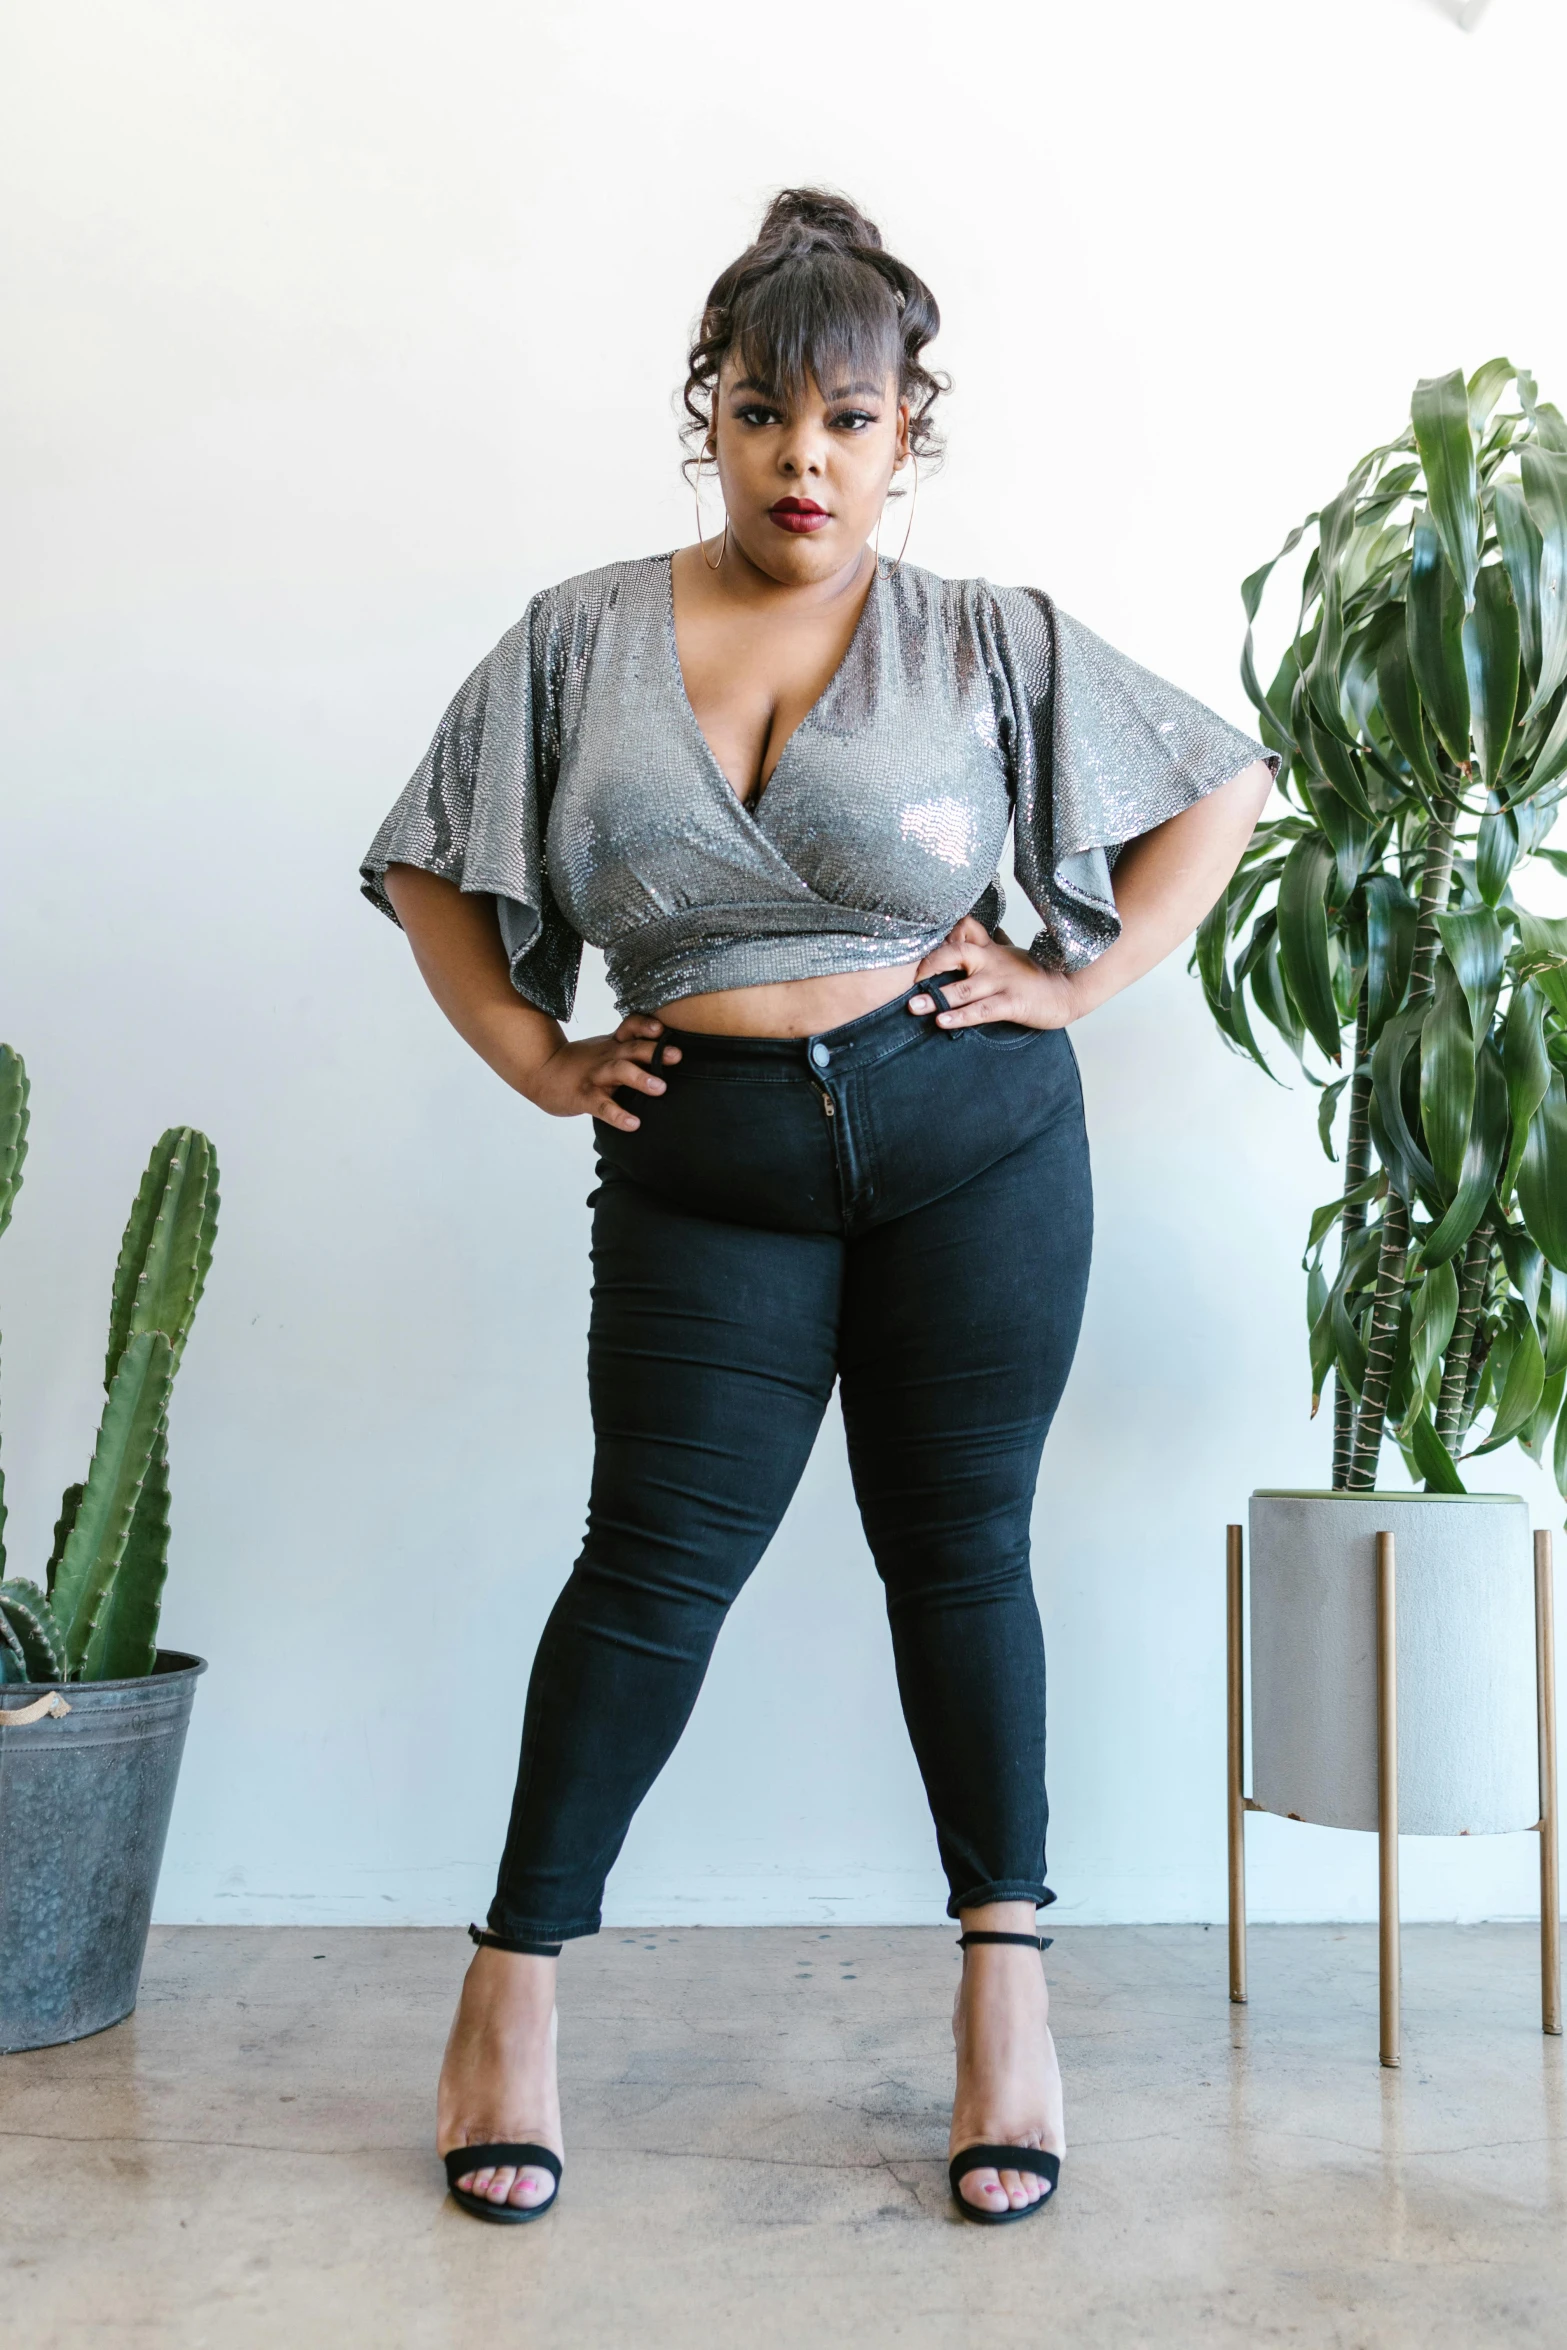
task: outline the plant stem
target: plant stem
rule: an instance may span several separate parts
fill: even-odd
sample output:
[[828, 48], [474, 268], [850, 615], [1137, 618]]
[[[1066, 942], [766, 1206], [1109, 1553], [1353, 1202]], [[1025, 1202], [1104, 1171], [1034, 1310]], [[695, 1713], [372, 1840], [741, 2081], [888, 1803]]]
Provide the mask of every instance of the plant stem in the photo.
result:
[[1483, 1219], [1467, 1245], [1460, 1282], [1458, 1311], [1443, 1370], [1435, 1423], [1437, 1436], [1455, 1458], [1461, 1442], [1475, 1346], [1476, 1330], [1489, 1271], [1492, 1242], [1487, 1221]]
[[1424, 854], [1411, 973], [1407, 1002], [1412, 1006], [1430, 998], [1434, 993], [1435, 964], [1441, 941], [1434, 918], [1447, 910], [1450, 897], [1460, 803], [1456, 794], [1447, 794], [1436, 800], [1429, 821]]
[[1406, 1278], [1409, 1231], [1409, 1206], [1398, 1193], [1390, 1190], [1384, 1210], [1376, 1285], [1367, 1344], [1367, 1362], [1346, 1489], [1366, 1492], [1374, 1488], [1394, 1356], [1399, 1313]]
[[[1373, 1490], [1380, 1454], [1400, 1309], [1407, 1282], [1410, 1204], [1390, 1188], [1383, 1218], [1377, 1276], [1367, 1348], [1367, 1367], [1356, 1424], [1347, 1489], [1361, 1491]], [[1459, 802], [1457, 793], [1445, 792], [1432, 809], [1425, 841], [1414, 948], [1406, 1002], [1412, 1007], [1432, 998], [1440, 941], [1435, 917], [1446, 910], [1450, 898]]]
[[[1365, 1182], [1370, 1170], [1371, 1149], [1369, 1117], [1372, 1087], [1368, 1064], [1369, 986], [1363, 980], [1357, 1011], [1355, 1050], [1350, 1092], [1350, 1109], [1345, 1148], [1344, 1187], [1346, 1195], [1352, 1194]], [[1335, 1411], [1332, 1489], [1343, 1490], [1348, 1485], [1354, 1445], [1355, 1399], [1341, 1371], [1335, 1371]], [[1341, 1226], [1341, 1253], [1367, 1222], [1366, 1203], [1346, 1197]]]
[[1467, 1438], [1477, 1413], [1477, 1397], [1486, 1360], [1490, 1350], [1490, 1339], [1482, 1321], [1476, 1332], [1473, 1355], [1468, 1371], [1459, 1436], [1460, 1445]]

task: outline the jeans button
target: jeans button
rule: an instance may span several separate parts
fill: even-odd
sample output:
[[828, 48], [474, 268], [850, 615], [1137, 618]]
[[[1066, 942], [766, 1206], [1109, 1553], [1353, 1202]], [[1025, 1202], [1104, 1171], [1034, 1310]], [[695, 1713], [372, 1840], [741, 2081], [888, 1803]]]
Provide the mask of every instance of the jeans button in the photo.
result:
[[829, 1048], [821, 1041], [814, 1041], [809, 1048], [809, 1056], [812, 1063], [818, 1070], [824, 1070], [829, 1066], [832, 1056]]

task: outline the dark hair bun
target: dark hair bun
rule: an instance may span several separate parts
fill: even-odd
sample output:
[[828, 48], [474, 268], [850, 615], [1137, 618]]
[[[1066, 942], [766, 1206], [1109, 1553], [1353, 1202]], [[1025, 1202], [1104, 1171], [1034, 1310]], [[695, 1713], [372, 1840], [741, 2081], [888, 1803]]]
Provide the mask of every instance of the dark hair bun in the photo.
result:
[[757, 381], [794, 394], [809, 377], [826, 384], [831, 366], [847, 360], [852, 370], [896, 379], [898, 398], [909, 403], [909, 440], [915, 455], [928, 460], [940, 456], [930, 412], [950, 381], [924, 364], [923, 350], [939, 331], [940, 313], [929, 287], [907, 265], [886, 251], [880, 231], [848, 198], [830, 191], [789, 187], [772, 198], [752, 245], [723, 271], [711, 287], [689, 354], [684, 403], [690, 467], [713, 433], [713, 397], [725, 360], [734, 352]]
[[754, 240], [757, 248], [780, 245], [817, 246], [845, 251], [857, 248], [883, 251], [881, 231], [847, 198], [819, 190], [791, 188], [780, 191], [769, 205]]

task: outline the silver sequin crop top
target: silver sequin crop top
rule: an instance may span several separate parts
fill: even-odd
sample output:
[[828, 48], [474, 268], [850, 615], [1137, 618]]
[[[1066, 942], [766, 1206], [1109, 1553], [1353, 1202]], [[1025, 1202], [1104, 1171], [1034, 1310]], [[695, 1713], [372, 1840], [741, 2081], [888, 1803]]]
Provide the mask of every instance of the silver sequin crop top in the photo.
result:
[[875, 581], [840, 669], [788, 741], [762, 794], [743, 804], [713, 756], [685, 693], [676, 647], [669, 557], [615, 563], [542, 592], [456, 694], [423, 761], [377, 834], [362, 867], [365, 894], [391, 915], [382, 880], [388, 864], [409, 863], [494, 898], [516, 990], [558, 1019], [571, 1013], [583, 940], [602, 948], [620, 1009], [650, 1011], [690, 993], [918, 962], [971, 910], [993, 926], [1001, 908], [994, 873], [1013, 820], [1015, 874], [1044, 925], [1030, 951], [1049, 967], [1080, 968], [1119, 934], [1109, 871], [1116, 848], [1172, 816], [1264, 754], [1251, 738], [1111, 648], [1034, 590], [947, 579], [908, 565]]

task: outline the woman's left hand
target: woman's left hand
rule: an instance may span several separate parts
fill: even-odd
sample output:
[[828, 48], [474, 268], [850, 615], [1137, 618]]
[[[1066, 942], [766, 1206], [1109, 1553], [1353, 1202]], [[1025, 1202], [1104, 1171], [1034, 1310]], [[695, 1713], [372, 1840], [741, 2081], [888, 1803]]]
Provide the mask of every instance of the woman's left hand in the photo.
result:
[[[1038, 1029], [1062, 1028], [1078, 1015], [1069, 976], [1045, 971], [1020, 949], [994, 938], [974, 917], [965, 917], [954, 927], [943, 944], [925, 957], [915, 974], [917, 983], [960, 968], [966, 976], [941, 990], [951, 1010], [936, 1013], [936, 1025], [948, 1029], [993, 1022], [1006, 1022]], [[936, 1010], [933, 997], [916, 992], [906, 1008], [920, 1017]]]

